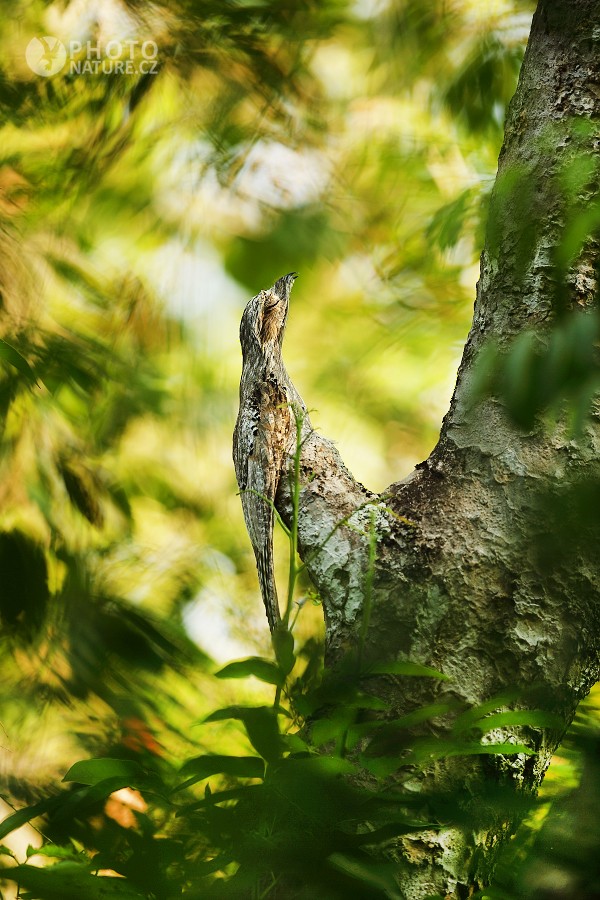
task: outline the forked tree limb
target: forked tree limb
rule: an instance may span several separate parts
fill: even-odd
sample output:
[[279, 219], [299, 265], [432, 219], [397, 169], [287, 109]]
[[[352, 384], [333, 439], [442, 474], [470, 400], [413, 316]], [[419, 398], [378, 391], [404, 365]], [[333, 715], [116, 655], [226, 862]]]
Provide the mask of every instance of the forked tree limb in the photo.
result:
[[[435, 683], [406, 679], [390, 688], [389, 699], [395, 714], [449, 696], [476, 705], [516, 687], [536, 686], [541, 703], [560, 717], [562, 728], [504, 729], [497, 739], [525, 741], [535, 754], [495, 761], [516, 790], [536, 790], [579, 701], [599, 677], [600, 613], [598, 533], [588, 535], [585, 544], [561, 542], [554, 552], [544, 552], [563, 525], [556, 505], [569, 485], [600, 479], [600, 417], [596, 408], [576, 442], [564, 422], [536, 424], [526, 433], [511, 422], [498, 398], [473, 395], [475, 361], [487, 341], [505, 350], [516, 335], [532, 328], [542, 344], [563, 310], [588, 308], [598, 301], [599, 243], [588, 238], [560, 284], [555, 269], [567, 216], [565, 185], [572, 163], [586, 155], [596, 162], [596, 184], [581, 184], [576, 203], [597, 202], [600, 101], [600, 6], [596, 0], [541, 0], [535, 15], [516, 94], [511, 102], [493, 195], [473, 320], [453, 398], [434, 451], [413, 473], [377, 497], [352, 478], [333, 444], [314, 431], [302, 447], [299, 534], [300, 552], [323, 601], [329, 664], [356, 644], [362, 621], [367, 552], [368, 505], [376, 510], [377, 554], [366, 654], [378, 659], [408, 659], [441, 669], [452, 681]], [[515, 823], [497, 823], [478, 828], [437, 832], [403, 840], [399, 848], [402, 889], [409, 900], [437, 893], [449, 898], [462, 897], [489, 878], [500, 835], [510, 832]], [[476, 787], [490, 767], [472, 761], [454, 764], [436, 777]], [[276, 501], [283, 518], [290, 515], [289, 482], [283, 477]], [[357, 509], [352, 526], [339, 526]]]

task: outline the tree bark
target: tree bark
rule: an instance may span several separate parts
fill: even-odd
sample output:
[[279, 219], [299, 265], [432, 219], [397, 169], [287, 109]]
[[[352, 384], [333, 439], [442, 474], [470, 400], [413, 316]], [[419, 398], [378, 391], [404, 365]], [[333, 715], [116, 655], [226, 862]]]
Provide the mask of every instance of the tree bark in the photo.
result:
[[[506, 694], [507, 689], [536, 685], [537, 702], [560, 716], [560, 728], [504, 727], [493, 732], [493, 740], [525, 743], [535, 754], [465, 759], [434, 765], [423, 777], [422, 787], [460, 785], [476, 799], [482, 783], [502, 779], [517, 792], [536, 790], [580, 700], [599, 676], [600, 599], [597, 590], [598, 562], [580, 541], [561, 549], [547, 540], [561, 524], [551, 516], [565, 486], [599, 479], [600, 418], [597, 406], [575, 442], [565, 422], [536, 423], [526, 432], [513, 425], [500, 398], [474, 393], [476, 363], [489, 341], [505, 352], [516, 334], [532, 328], [542, 346], [564, 310], [588, 309], [597, 299], [598, 243], [589, 238], [561, 281], [556, 266], [570, 201], [563, 187], [572, 162], [600, 149], [597, 124], [600, 107], [600, 7], [596, 0], [541, 0], [536, 12], [516, 94], [510, 106], [481, 265], [473, 323], [461, 363], [456, 388], [435, 450], [411, 475], [377, 496], [352, 479], [331, 442], [314, 432], [302, 447], [299, 551], [322, 598], [326, 624], [326, 663], [331, 666], [364, 638], [365, 658], [412, 660], [440, 669], [452, 680], [388, 679], [382, 687], [395, 715], [449, 697], [474, 706]], [[447, 898], [465, 897], [489, 881], [497, 849], [518, 822], [488, 817], [481, 811], [469, 824], [404, 837], [396, 849], [402, 895], [411, 900], [438, 894]], [[289, 521], [292, 505], [285, 477], [276, 502]], [[576, 202], [586, 204], [598, 186], [587, 183], [577, 188]], [[370, 572], [368, 533], [376, 531], [376, 560]], [[532, 702], [498, 700], [498, 708], [531, 706]]]

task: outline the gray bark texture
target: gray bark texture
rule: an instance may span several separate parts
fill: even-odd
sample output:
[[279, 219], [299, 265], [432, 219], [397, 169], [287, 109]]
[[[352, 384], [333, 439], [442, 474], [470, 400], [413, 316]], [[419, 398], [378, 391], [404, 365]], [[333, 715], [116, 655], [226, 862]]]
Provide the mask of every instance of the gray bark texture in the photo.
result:
[[[560, 286], [553, 263], [565, 223], [565, 192], [559, 188], [572, 160], [598, 154], [600, 101], [600, 6], [596, 0], [541, 0], [536, 12], [516, 94], [510, 106], [491, 207], [472, 324], [453, 397], [434, 451], [413, 473], [377, 497], [352, 478], [332, 443], [314, 431], [302, 447], [299, 528], [300, 553], [322, 598], [326, 624], [327, 664], [333, 666], [359, 643], [365, 615], [365, 596], [371, 595], [364, 649], [366, 659], [415, 661], [443, 671], [451, 680], [388, 677], [382, 685], [394, 716], [449, 697], [473, 706], [507, 695], [507, 690], [535, 686], [536, 700], [498, 700], [498, 709], [541, 707], [559, 715], [561, 727], [500, 727], [482, 740], [524, 742], [535, 755], [474, 757], [434, 762], [422, 777], [420, 788], [450, 786], [464, 790], [466, 824], [404, 837], [395, 846], [402, 895], [411, 900], [437, 895], [447, 898], [464, 898], [489, 881], [497, 849], [518, 824], [518, 815], [486, 815], [480, 785], [500, 779], [518, 794], [536, 790], [580, 700], [599, 677], [600, 609], [597, 554], [586, 549], [598, 535], [574, 545], [551, 544], [562, 523], [553, 517], [563, 486], [600, 478], [600, 417], [597, 406], [576, 440], [563, 422], [536, 424], [526, 433], [510, 422], [500, 399], [473, 392], [474, 372], [481, 349], [491, 341], [504, 352], [517, 334], [531, 328], [543, 346], [560, 310], [591, 307], [597, 300], [598, 244], [589, 238]], [[284, 518], [290, 518], [289, 480], [283, 477], [276, 502]], [[369, 530], [376, 528], [376, 565], [369, 570]], [[584, 204], [598, 184], [579, 188], [578, 201]], [[429, 734], [443, 731], [444, 722], [432, 721]]]

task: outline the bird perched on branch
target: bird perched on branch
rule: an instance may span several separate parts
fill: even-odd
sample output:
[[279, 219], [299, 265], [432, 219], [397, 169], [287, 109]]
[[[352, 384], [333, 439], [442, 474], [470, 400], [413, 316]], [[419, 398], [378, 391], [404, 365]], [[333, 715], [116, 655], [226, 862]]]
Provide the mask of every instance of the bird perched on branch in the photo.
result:
[[247, 303], [241, 320], [240, 331], [243, 365], [240, 386], [240, 405], [233, 437], [233, 457], [246, 525], [255, 554], [260, 587], [270, 629], [274, 630], [280, 620], [280, 614], [274, 577], [273, 548], [274, 500], [287, 457], [295, 452], [297, 435], [296, 424], [297, 416], [302, 423], [302, 430], [309, 426], [304, 404], [290, 380], [282, 360], [281, 351], [291, 292], [297, 273], [290, 273], [277, 280], [271, 288], [261, 291]]

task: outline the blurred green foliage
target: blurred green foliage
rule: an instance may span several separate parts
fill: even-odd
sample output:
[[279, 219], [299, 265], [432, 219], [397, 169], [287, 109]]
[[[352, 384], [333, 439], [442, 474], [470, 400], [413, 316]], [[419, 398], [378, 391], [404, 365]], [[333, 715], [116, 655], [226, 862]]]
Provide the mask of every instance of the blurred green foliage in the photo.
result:
[[[279, 691], [272, 706], [235, 705], [215, 710], [201, 724], [240, 722], [249, 751], [242, 755], [209, 753], [187, 759], [177, 773], [161, 764], [115, 756], [77, 761], [62, 779], [72, 787], [17, 813], [0, 823], [0, 840], [22, 823], [44, 815], [45, 852], [57, 862], [42, 871], [23, 864], [8, 870], [9, 879], [40, 897], [114, 896], [165, 898], [178, 897], [382, 897], [401, 899], [392, 847], [378, 861], [372, 850], [402, 835], [434, 831], [454, 823], [473, 826], [476, 809], [461, 794], [414, 790], [415, 778], [435, 759], [484, 754], [526, 754], [534, 752], [520, 743], [482, 743], [480, 737], [502, 725], [554, 728], [557, 720], [541, 709], [506, 710], [507, 697], [497, 698], [478, 709], [465, 709], [446, 701], [394, 721], [373, 718], [372, 711], [387, 708], [374, 686], [382, 671], [400, 677], [445, 679], [440, 673], [415, 664], [394, 662], [363, 669], [356, 658], [331, 676], [319, 671], [317, 647], [306, 645], [289, 660], [299, 673], [288, 680], [284, 668], [258, 656], [227, 665], [219, 674], [221, 678], [255, 677], [267, 684], [283, 686], [292, 711], [279, 705]], [[486, 794], [486, 808], [526, 810], [533, 802], [498, 783]], [[414, 727], [433, 719], [439, 722], [451, 715], [452, 727], [443, 737], [419, 736]], [[104, 881], [117, 872], [128, 881]], [[83, 848], [98, 850], [90, 859]]]
[[[262, 682], [214, 679], [212, 658], [265, 652], [266, 632], [228, 448], [235, 413], [239, 355], [237, 325], [243, 302], [286, 270], [299, 270], [285, 348], [290, 373], [355, 474], [376, 490], [403, 476], [435, 444], [470, 318], [488, 199], [509, 98], [513, 94], [533, 6], [516, 0], [482, 4], [474, 0], [423, 2], [13, 2], [0, 30], [0, 743], [3, 797], [47, 816], [36, 851], [60, 862], [44, 871], [24, 864], [10, 875], [31, 897], [206, 895], [218, 872], [234, 878], [229, 896], [268, 896], [272, 870], [294, 870], [316, 851], [313, 891], [324, 871], [333, 896], [385, 896], [391, 889], [389, 869], [376, 866], [357, 841], [366, 813], [361, 802], [378, 806], [336, 776], [349, 765], [341, 755], [319, 760], [301, 736], [280, 725], [285, 712], [267, 707], [297, 658], [281, 647], [276, 661], [246, 662], [236, 674], [262, 676]], [[531, 417], [566, 399], [584, 402], [595, 381], [596, 318], [558, 330], [546, 347], [524, 337], [505, 370], [498, 369], [510, 411], [526, 427]], [[74, 74], [67, 67], [48, 79], [28, 67], [25, 51], [31, 39], [51, 35], [104, 47], [109, 40], [154, 40], [159, 48], [157, 74]], [[293, 701], [305, 714], [320, 671], [319, 608], [304, 603], [297, 628], [302, 666]], [[597, 224], [597, 208], [576, 206], [557, 263], [566, 266]], [[191, 784], [220, 775], [215, 791], [230, 791], [234, 805], [190, 796], [182, 817], [170, 794], [184, 777]], [[324, 716], [316, 740], [360, 740], [360, 720]], [[583, 165], [564, 176], [575, 198], [595, 174]], [[57, 793], [56, 781], [77, 759], [97, 760], [70, 772], [79, 787]], [[324, 791], [348, 811], [349, 828], [320, 802]], [[406, 826], [368, 807], [382, 829]], [[129, 879], [95, 879], [96, 870], [115, 869]], [[200, 730], [191, 725], [219, 706]]]

